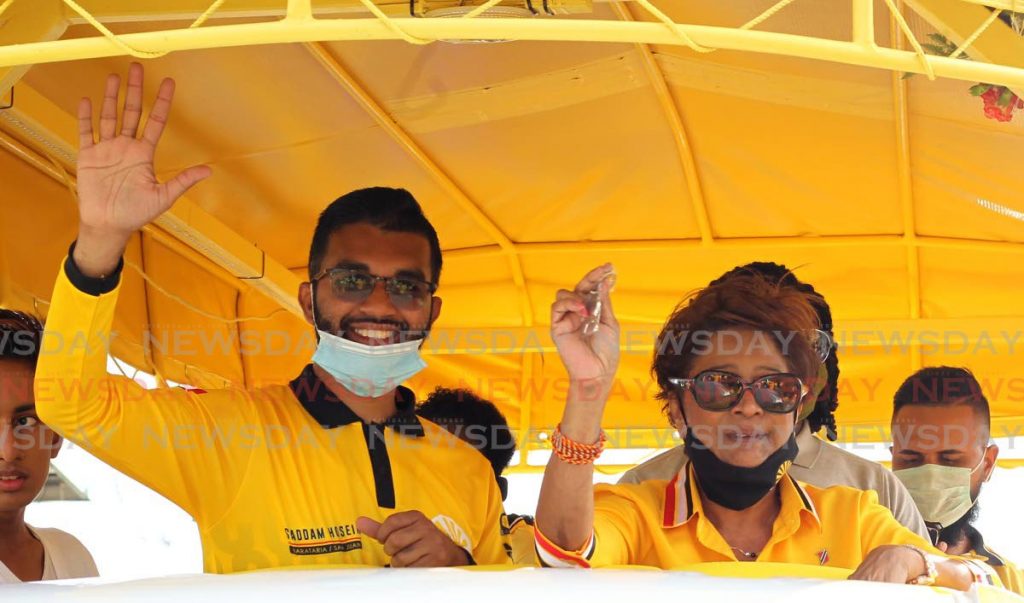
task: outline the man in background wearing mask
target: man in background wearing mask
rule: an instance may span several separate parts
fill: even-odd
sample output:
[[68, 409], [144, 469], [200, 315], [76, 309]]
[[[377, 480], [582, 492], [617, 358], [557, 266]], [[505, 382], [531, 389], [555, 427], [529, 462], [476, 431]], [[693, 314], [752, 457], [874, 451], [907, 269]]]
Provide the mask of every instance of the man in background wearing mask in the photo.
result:
[[906, 379], [894, 397], [892, 461], [895, 474], [907, 487], [927, 523], [934, 543], [947, 553], [981, 559], [994, 568], [1007, 589], [1024, 595], [1024, 578], [1015, 566], [986, 547], [982, 536], [973, 525], [979, 514], [977, 500], [983, 483], [988, 481], [996, 465], [998, 447], [990, 444], [990, 416], [989, 405], [972, 373], [965, 368], [932, 367], [921, 370]]
[[80, 103], [79, 233], [57, 277], [46, 328], [56, 342], [87, 336], [87, 345], [72, 346], [40, 357], [35, 380], [38, 413], [45, 423], [116, 468], [150, 486], [186, 510], [198, 522], [206, 571], [222, 573], [283, 566], [357, 564], [419, 567], [509, 563], [501, 530], [502, 500], [489, 463], [471, 447], [439, 427], [416, 417], [414, 395], [400, 383], [425, 367], [418, 349], [442, 307], [435, 294], [442, 264], [437, 234], [408, 191], [382, 188], [358, 190], [337, 199], [320, 215], [309, 253], [309, 281], [300, 286], [299, 302], [319, 338], [313, 361], [291, 384], [252, 390], [187, 391], [182, 389], [144, 390], [131, 381], [106, 374], [106, 350], [117, 300], [124, 249], [136, 232], [169, 209], [181, 194], [211, 173], [207, 166], [190, 167], [163, 185], [156, 180], [152, 159], [170, 109], [174, 81], [164, 79], [146, 126], [138, 138], [143, 84], [141, 65], [130, 66], [122, 127], [117, 133], [118, 76], [108, 78], [99, 125], [99, 140], [94, 140], [89, 99]]

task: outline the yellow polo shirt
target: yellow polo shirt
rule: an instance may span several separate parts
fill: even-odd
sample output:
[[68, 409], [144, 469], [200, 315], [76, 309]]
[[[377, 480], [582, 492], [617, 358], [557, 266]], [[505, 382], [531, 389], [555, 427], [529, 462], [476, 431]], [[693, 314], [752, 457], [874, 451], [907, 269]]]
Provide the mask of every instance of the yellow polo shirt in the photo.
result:
[[[864, 490], [875, 490], [880, 504], [888, 508], [900, 523], [926, 539], [929, 535], [921, 514], [906, 488], [892, 472], [878, 463], [860, 457], [855, 454], [821, 439], [812, 432], [808, 423], [804, 420], [795, 434], [798, 450], [789, 472], [797, 481], [821, 488], [842, 485]], [[677, 446], [627, 471], [619, 480], [620, 484], [638, 483], [651, 479], [671, 480], [688, 460], [683, 446]]]
[[[692, 466], [688, 462], [671, 481], [652, 480], [636, 485], [599, 485], [595, 487], [594, 535], [579, 552], [560, 549], [537, 530], [537, 551], [542, 565], [561, 567], [594, 567], [614, 565], [645, 565], [667, 569], [707, 562], [737, 561], [736, 555], [703, 511]], [[772, 536], [755, 561], [809, 564], [855, 570], [870, 550], [884, 544], [910, 544], [940, 555], [928, 542], [896, 521], [889, 510], [878, 504], [876, 493], [842, 486], [821, 489], [805, 485], [786, 475], [779, 483], [781, 508], [773, 526]]]
[[348, 564], [387, 565], [390, 559], [378, 542], [357, 532], [355, 521], [361, 515], [381, 521], [395, 512], [419, 510], [481, 564], [509, 564], [501, 528], [502, 500], [491, 466], [479, 452], [443, 428], [416, 417], [411, 391], [400, 387], [398, 415], [384, 424], [365, 424], [307, 368], [293, 383], [250, 390], [189, 391], [181, 388], [146, 390], [129, 379], [108, 375], [105, 340], [109, 340], [118, 289], [92, 296], [71, 283], [66, 264], [57, 279], [45, 330], [57, 341], [86, 343], [66, 346], [58, 353], [42, 353], [36, 369], [36, 407], [41, 419], [55, 430], [120, 471], [156, 490], [190, 514], [198, 522], [206, 571], [222, 573], [275, 567]]

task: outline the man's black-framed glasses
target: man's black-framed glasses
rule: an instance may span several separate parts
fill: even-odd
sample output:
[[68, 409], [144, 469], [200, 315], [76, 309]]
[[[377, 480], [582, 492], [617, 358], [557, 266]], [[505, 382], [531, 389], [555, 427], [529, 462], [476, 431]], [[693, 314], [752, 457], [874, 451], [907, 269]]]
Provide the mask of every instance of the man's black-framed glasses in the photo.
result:
[[370, 296], [377, 282], [382, 282], [393, 305], [399, 310], [415, 310], [423, 307], [437, 289], [437, 284], [412, 277], [401, 276], [391, 277], [378, 276], [364, 270], [345, 268], [331, 268], [323, 271], [311, 280], [315, 282], [327, 276], [332, 293], [340, 300], [351, 303], [362, 302]]

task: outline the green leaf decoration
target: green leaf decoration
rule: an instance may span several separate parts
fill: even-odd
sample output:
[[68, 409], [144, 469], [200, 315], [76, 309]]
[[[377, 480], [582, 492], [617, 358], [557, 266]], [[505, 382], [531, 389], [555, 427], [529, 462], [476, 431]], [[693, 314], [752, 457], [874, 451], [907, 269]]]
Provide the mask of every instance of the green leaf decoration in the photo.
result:
[[1008, 88], [1004, 87], [1002, 92], [997, 103], [998, 106], [1003, 107], [1008, 107], [1013, 99], [1014, 93]]
[[980, 96], [986, 93], [993, 86], [988, 84], [978, 84], [969, 88], [969, 93], [973, 96]]

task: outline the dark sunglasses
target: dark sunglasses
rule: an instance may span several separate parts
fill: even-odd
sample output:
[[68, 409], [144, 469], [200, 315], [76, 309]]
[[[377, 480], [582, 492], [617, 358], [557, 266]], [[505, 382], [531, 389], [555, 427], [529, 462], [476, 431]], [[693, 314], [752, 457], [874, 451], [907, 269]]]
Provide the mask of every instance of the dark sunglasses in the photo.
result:
[[362, 302], [370, 296], [378, 281], [383, 282], [385, 290], [394, 306], [401, 310], [415, 310], [423, 307], [437, 288], [437, 284], [410, 277], [385, 277], [374, 275], [366, 271], [343, 268], [335, 268], [322, 272], [311, 280], [316, 281], [327, 277], [334, 295], [340, 300], [352, 303]]
[[702, 409], [715, 412], [724, 412], [734, 407], [739, 403], [747, 389], [751, 391], [757, 404], [766, 412], [779, 414], [792, 413], [808, 391], [802, 380], [793, 374], [783, 373], [767, 375], [749, 383], [744, 382], [740, 376], [726, 371], [709, 370], [700, 373], [692, 378], [670, 378], [669, 382], [682, 389], [689, 389], [697, 403]]

